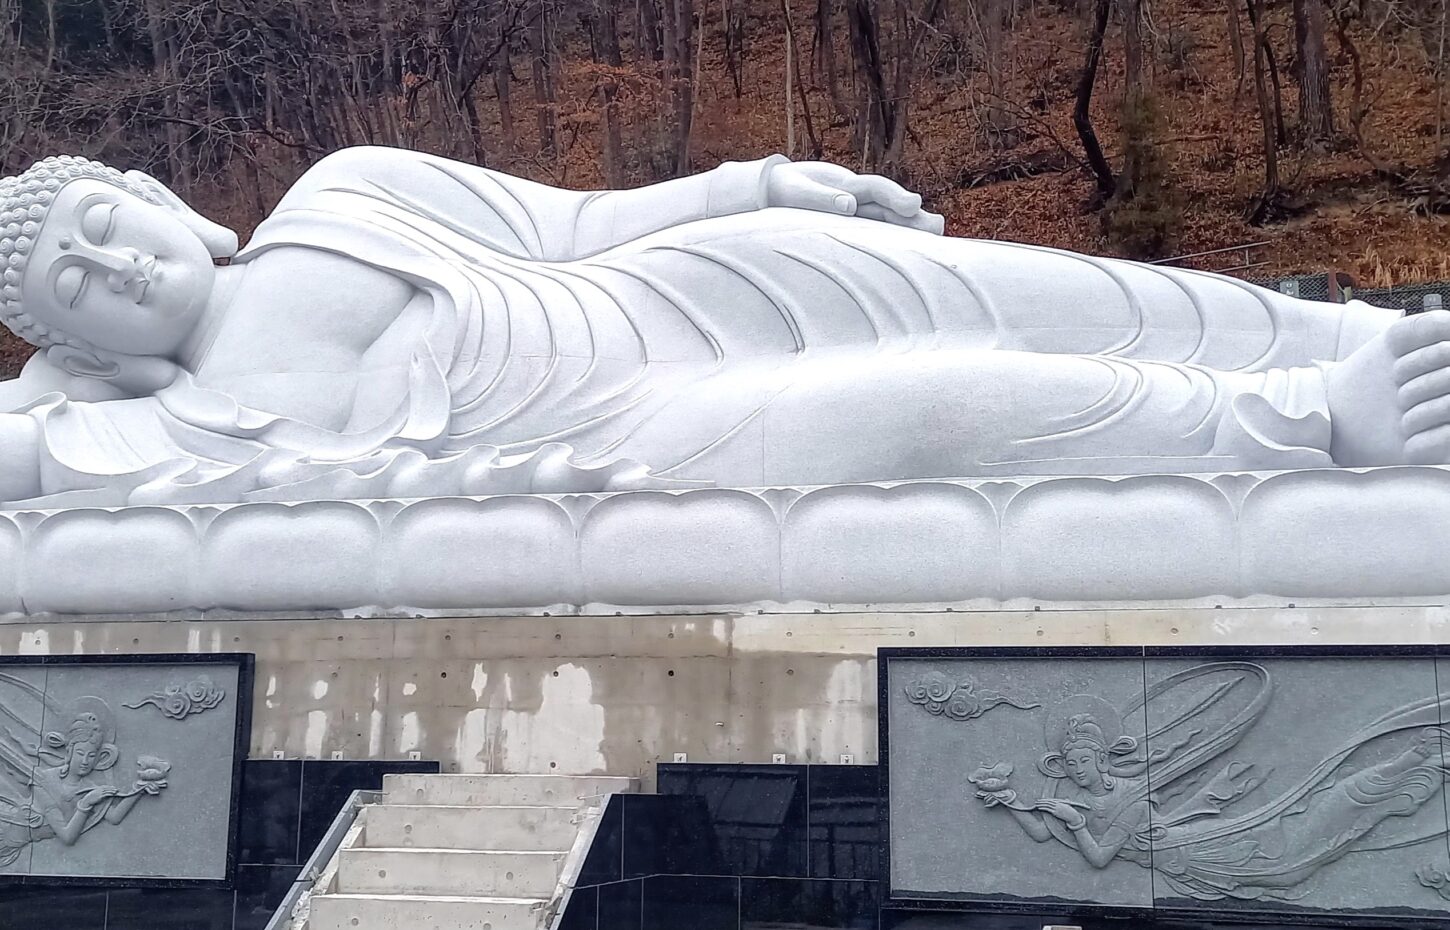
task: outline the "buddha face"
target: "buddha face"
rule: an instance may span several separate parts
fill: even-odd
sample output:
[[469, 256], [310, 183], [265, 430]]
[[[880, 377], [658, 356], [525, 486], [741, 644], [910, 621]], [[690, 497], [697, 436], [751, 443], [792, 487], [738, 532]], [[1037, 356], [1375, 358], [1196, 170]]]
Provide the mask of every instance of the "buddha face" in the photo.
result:
[[77, 179], [61, 188], [48, 210], [31, 249], [20, 286], [22, 307], [47, 325], [110, 351], [141, 356], [166, 355], [175, 351], [197, 323], [209, 297], [215, 276], [215, 268], [205, 246], [177, 217], [164, 208], [149, 203], [114, 185], [95, 179]]

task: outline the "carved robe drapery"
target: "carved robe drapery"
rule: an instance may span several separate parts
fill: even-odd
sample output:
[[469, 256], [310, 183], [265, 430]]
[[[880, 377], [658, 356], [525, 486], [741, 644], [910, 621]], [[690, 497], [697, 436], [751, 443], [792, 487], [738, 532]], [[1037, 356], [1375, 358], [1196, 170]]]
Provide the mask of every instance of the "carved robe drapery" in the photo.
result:
[[[584, 490], [689, 482], [746, 485], [1000, 474], [1234, 470], [1328, 465], [1329, 424], [1319, 363], [1342, 359], [1388, 325], [1395, 313], [1298, 301], [1225, 278], [1081, 256], [1028, 246], [937, 237], [862, 219], [763, 207], [771, 160], [727, 165], [702, 175], [634, 191], [575, 193], [401, 150], [360, 149], [324, 158], [298, 182], [236, 260], [245, 263], [273, 249], [299, 247], [336, 253], [402, 278], [432, 298], [431, 317], [412, 354], [409, 388], [393, 415], [369, 429], [346, 434], [244, 407], [186, 376], [154, 397], [86, 404], [51, 395], [27, 409], [44, 426], [43, 489], [52, 502], [122, 503]], [[953, 415], [963, 451], [926, 474], [865, 473], [860, 467], [761, 455], [766, 417], [810, 392], [824, 367], [910, 379], [917, 359], [937, 358], [962, 375], [967, 406]], [[1002, 380], [991, 365], [1035, 356], [1044, 360], [1041, 379]], [[861, 442], [890, 444], [891, 436], [862, 435]]]

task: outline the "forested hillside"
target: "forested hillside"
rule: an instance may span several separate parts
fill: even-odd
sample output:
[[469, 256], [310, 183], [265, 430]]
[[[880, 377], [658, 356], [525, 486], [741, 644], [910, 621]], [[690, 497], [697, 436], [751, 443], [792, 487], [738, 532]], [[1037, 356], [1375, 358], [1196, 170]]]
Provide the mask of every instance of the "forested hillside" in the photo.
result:
[[[0, 32], [0, 168], [10, 174], [46, 154], [69, 152], [152, 171], [203, 210], [246, 233], [310, 161], [343, 145], [375, 143], [416, 147], [565, 186], [630, 186], [777, 151], [889, 174], [921, 192], [948, 220], [948, 231], [1151, 259], [1256, 241], [1254, 276], [1343, 269], [1367, 286], [1450, 277], [1447, 160], [1447, 0], [0, 0], [7, 28]], [[1244, 261], [1238, 253], [1204, 260], [1213, 269]]]

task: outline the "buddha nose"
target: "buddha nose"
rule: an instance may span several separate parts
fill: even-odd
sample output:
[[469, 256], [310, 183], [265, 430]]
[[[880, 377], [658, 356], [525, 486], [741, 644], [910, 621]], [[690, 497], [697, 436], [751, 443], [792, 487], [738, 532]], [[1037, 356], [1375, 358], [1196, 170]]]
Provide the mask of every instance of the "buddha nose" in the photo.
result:
[[107, 278], [111, 291], [118, 293], [145, 287], [149, 282], [156, 259], [133, 249], [126, 249], [121, 261], [116, 262]]

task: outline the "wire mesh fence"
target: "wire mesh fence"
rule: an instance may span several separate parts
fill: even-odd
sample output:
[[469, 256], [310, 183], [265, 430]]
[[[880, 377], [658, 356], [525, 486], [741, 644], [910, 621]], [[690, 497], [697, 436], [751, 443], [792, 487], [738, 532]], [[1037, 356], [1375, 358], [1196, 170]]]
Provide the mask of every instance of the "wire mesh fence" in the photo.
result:
[[1377, 306], [1413, 313], [1450, 308], [1450, 282], [1430, 282], [1378, 288], [1357, 288], [1350, 284], [1341, 284], [1337, 288], [1331, 274], [1297, 276], [1254, 281], [1262, 286], [1304, 299], [1339, 302], [1355, 299]]

